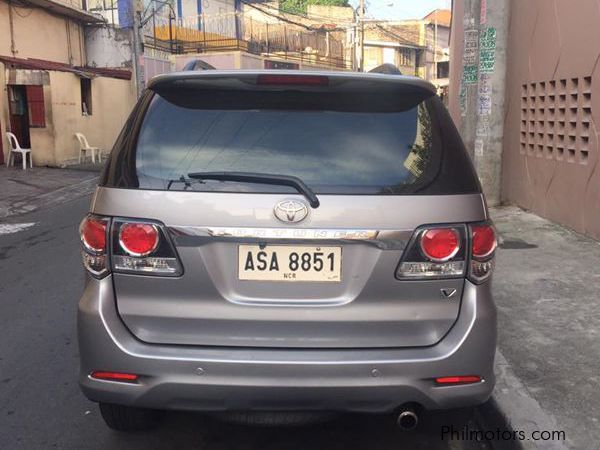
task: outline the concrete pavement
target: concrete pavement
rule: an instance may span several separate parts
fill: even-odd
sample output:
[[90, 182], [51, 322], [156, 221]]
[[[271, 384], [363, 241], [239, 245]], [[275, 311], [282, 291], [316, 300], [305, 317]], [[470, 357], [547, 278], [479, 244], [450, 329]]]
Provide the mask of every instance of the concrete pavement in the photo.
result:
[[96, 186], [101, 164], [93, 166], [88, 165], [80, 167], [85, 170], [62, 169], [42, 167], [36, 167], [24, 171], [18, 167], [12, 167], [0, 166], [0, 219], [15, 215], [31, 212], [43, 206], [48, 208], [78, 197], [90, 194]]
[[[547, 429], [551, 427], [565, 431], [568, 447], [584, 450], [600, 450], [600, 329], [600, 242], [574, 232], [514, 207], [492, 209], [492, 216], [500, 233], [501, 241], [494, 280], [494, 293], [498, 311], [499, 349], [504, 358], [499, 362], [497, 371], [501, 373], [507, 369], [511, 372], [509, 377], [501, 377], [495, 395], [514, 429]], [[524, 447], [546, 449], [552, 448], [548, 442], [526, 442]], [[510, 392], [515, 384], [521, 384], [520, 396]]]

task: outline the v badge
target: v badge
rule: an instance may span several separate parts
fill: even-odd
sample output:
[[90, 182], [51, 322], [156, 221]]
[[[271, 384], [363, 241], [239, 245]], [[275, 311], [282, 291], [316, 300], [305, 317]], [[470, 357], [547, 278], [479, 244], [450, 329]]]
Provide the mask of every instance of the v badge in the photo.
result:
[[440, 290], [443, 297], [449, 299], [450, 299], [456, 294], [457, 290], [452, 288], [443, 288]]

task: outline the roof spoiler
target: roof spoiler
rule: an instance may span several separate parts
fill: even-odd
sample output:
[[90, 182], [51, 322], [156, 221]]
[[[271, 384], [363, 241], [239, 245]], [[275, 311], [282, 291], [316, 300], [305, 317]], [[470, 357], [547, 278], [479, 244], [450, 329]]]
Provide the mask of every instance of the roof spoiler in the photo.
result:
[[389, 63], [385, 63], [370, 70], [368, 73], [376, 73], [392, 75], [402, 75], [402, 74], [398, 67], [394, 65]]
[[202, 60], [198, 59], [194, 59], [185, 64], [183, 71], [209, 70], [216, 70], [216, 68], [210, 64]]

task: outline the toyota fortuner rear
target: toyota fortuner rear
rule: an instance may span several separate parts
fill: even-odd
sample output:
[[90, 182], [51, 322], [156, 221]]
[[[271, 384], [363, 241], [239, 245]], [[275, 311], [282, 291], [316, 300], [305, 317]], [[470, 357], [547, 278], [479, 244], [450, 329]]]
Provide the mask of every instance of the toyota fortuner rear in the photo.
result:
[[375, 74], [268, 71], [244, 72], [210, 71], [164, 75], [151, 81], [118, 138], [80, 232], [87, 284], [78, 309], [82, 390], [92, 400], [100, 402], [105, 420], [116, 429], [128, 429], [147, 424], [151, 409], [185, 409], [216, 412], [263, 411], [338, 411], [391, 412], [406, 404], [432, 409], [474, 405], [488, 398], [494, 383], [495, 311], [489, 288], [496, 241], [476, 175], [451, 119], [429, 83], [417, 78]]

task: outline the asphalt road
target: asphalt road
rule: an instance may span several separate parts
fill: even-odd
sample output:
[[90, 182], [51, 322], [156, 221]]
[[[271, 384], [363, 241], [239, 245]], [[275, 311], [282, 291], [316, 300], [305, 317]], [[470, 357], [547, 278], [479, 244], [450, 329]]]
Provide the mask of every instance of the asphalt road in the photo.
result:
[[[362, 415], [342, 416], [334, 420], [316, 425], [291, 428], [256, 428], [224, 423], [201, 414], [169, 413], [164, 423], [155, 431], [138, 434], [122, 434], [111, 431], [104, 425], [96, 405], [83, 397], [77, 384], [78, 354], [76, 335], [76, 306], [83, 284], [83, 272], [80, 262], [77, 226], [88, 206], [89, 199], [84, 198], [47, 209], [42, 209], [30, 214], [10, 217], [0, 229], [0, 449], [11, 449], [172, 449], [306, 450], [425, 449], [487, 449], [489, 445], [472, 441], [442, 440], [441, 435], [442, 427], [452, 425], [457, 431], [466, 426], [472, 430], [476, 429], [473, 409], [425, 415], [421, 428], [414, 432], [402, 432], [394, 427], [389, 417]], [[25, 224], [12, 227], [6, 223]]]

